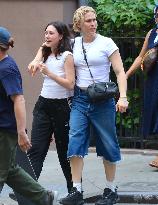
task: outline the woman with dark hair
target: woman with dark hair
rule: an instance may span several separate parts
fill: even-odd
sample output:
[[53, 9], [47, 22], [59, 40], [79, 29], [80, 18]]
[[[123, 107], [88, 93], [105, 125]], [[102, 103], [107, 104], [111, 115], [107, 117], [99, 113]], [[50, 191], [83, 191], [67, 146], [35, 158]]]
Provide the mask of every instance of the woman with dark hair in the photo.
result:
[[[158, 135], [158, 60], [156, 64], [149, 72], [148, 72], [145, 80], [144, 89], [144, 100], [143, 113], [142, 130], [142, 134], [144, 138], [146, 138], [150, 135], [154, 136]], [[156, 27], [150, 30], [147, 34], [142, 48], [140, 53], [126, 73], [127, 78], [128, 78], [133, 74], [134, 74], [137, 69], [141, 67], [141, 62], [145, 53], [150, 49], [156, 47], [158, 47], [158, 5], [156, 5], [154, 9], [154, 17], [155, 19]], [[149, 164], [150, 166], [158, 168], [158, 157]]]
[[47, 25], [45, 31], [45, 43], [41, 47], [42, 55], [43, 59], [41, 63], [37, 62], [36, 70], [29, 69], [32, 76], [34, 75], [38, 69], [42, 74], [44, 78], [43, 86], [39, 97], [35, 105], [33, 112], [33, 119], [31, 135], [31, 140], [32, 146], [28, 153], [34, 169], [37, 178], [39, 178], [40, 174], [42, 170], [43, 164], [48, 151], [52, 136], [54, 134], [55, 141], [59, 160], [62, 170], [67, 182], [68, 192], [72, 188], [72, 184], [71, 171], [69, 163], [67, 159], [68, 138], [69, 126], [69, 116], [70, 112], [69, 99], [72, 97], [75, 80], [75, 76], [74, 65], [71, 46], [70, 37], [69, 31], [67, 27], [64, 23], [56, 21], [57, 22], [52, 22]]

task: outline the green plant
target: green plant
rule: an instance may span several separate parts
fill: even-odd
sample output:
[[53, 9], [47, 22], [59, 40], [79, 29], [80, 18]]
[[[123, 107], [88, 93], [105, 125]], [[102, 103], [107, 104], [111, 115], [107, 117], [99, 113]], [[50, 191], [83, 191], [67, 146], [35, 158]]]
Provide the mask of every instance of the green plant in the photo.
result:
[[153, 20], [153, 10], [154, 6], [157, 1], [151, 0], [137, 0], [139, 1], [133, 0], [90, 0], [88, 3], [94, 7], [97, 13], [98, 24], [98, 28], [101, 33], [106, 36], [110, 35], [114, 36], [118, 35], [122, 36], [131, 36], [135, 35], [140, 36], [148, 29], [152, 26], [151, 24], [151, 20]]
[[141, 117], [140, 108], [141, 110], [140, 97], [140, 90], [138, 89], [134, 89], [136, 90], [132, 90], [128, 91], [128, 98], [129, 104], [127, 114], [126, 112], [123, 116], [123, 118], [121, 113], [117, 113], [116, 119], [116, 123], [117, 125], [121, 123], [124, 128], [131, 129], [133, 125], [135, 128], [139, 126]]

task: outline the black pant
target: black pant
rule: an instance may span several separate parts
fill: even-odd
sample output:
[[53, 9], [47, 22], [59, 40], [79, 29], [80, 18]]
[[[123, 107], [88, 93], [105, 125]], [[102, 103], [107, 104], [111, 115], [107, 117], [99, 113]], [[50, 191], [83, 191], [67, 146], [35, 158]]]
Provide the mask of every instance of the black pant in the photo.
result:
[[67, 158], [67, 153], [69, 137], [68, 138], [69, 126], [69, 122], [70, 108], [67, 99], [47, 99], [40, 96], [37, 102], [33, 111], [33, 119], [31, 137], [32, 147], [29, 151], [28, 154], [29, 156], [35, 171], [36, 176], [38, 179], [42, 170], [43, 164], [43, 163], [47, 154], [52, 136], [53, 133], [54, 135], [59, 161], [64, 175], [66, 179], [68, 191], [72, 188], [72, 178], [71, 173], [70, 164]]

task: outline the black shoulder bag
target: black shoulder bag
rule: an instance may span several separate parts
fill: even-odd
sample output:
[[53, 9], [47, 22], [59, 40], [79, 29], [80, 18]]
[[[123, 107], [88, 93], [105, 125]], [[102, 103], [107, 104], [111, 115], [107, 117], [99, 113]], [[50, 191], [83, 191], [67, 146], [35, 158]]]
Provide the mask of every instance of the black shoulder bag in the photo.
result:
[[118, 94], [118, 88], [116, 84], [115, 83], [110, 81], [111, 82], [102, 82], [96, 83], [94, 80], [94, 78], [90, 69], [89, 66], [86, 55], [86, 53], [83, 43], [83, 37], [82, 40], [82, 48], [84, 56], [84, 59], [86, 63], [90, 73], [90, 75], [93, 81], [93, 84], [89, 85], [87, 89], [87, 93], [89, 97], [90, 101], [94, 103], [102, 101], [106, 99], [113, 98], [117, 96]]

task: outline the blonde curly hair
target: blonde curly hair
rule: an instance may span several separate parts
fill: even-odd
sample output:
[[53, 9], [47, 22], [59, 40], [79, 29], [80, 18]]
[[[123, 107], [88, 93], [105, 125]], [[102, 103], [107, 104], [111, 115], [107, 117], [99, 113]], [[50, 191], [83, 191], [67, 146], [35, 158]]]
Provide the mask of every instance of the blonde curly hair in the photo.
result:
[[89, 12], [93, 12], [97, 17], [96, 12], [92, 7], [86, 6], [82, 6], [76, 10], [73, 17], [73, 30], [76, 32], [80, 32], [81, 30], [79, 27], [79, 25], [84, 18], [85, 14]]

